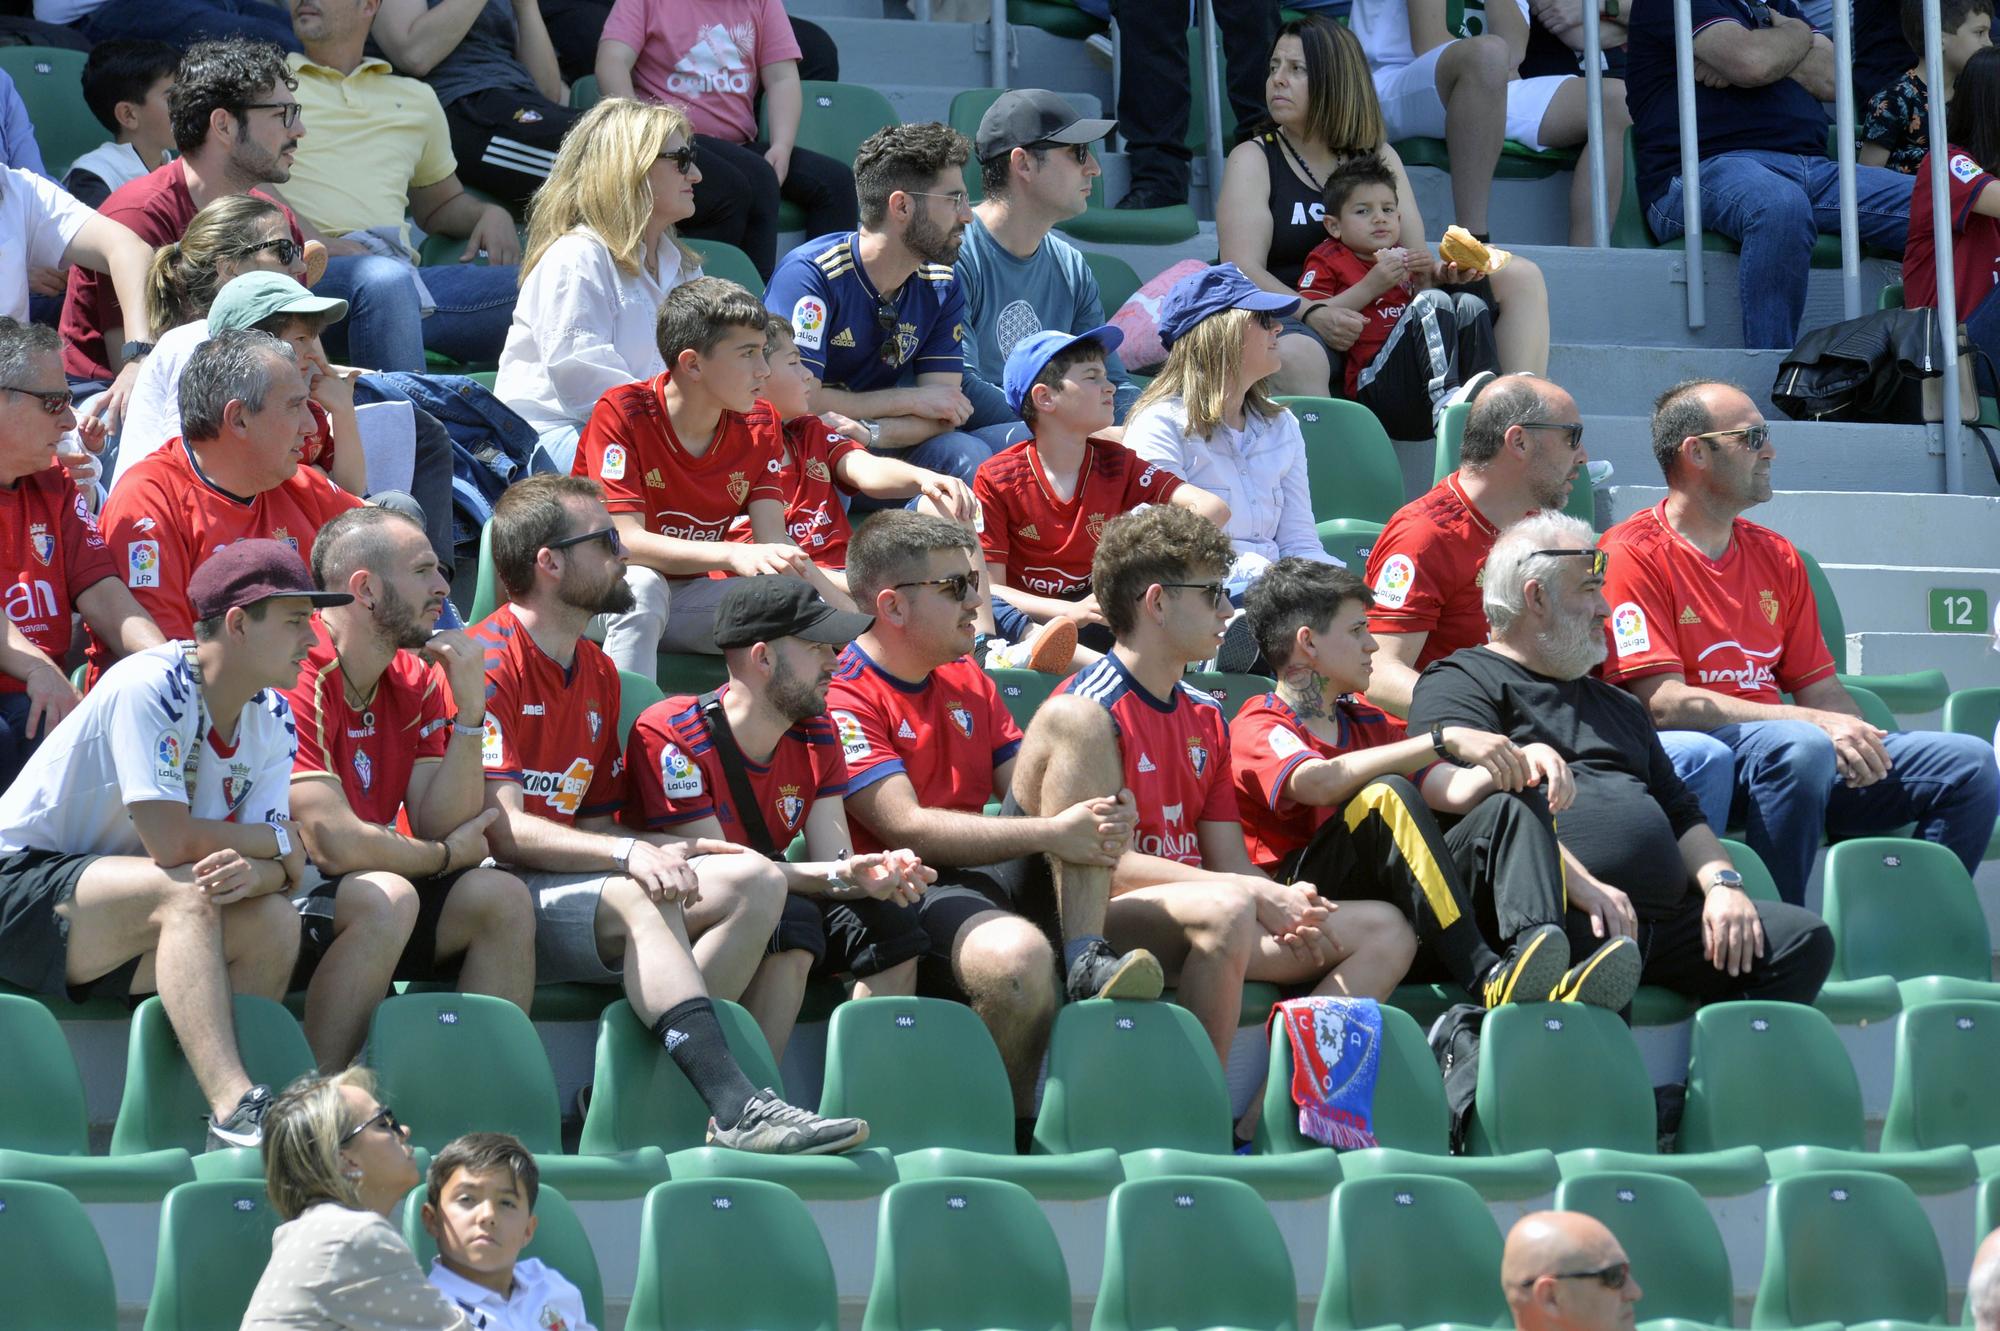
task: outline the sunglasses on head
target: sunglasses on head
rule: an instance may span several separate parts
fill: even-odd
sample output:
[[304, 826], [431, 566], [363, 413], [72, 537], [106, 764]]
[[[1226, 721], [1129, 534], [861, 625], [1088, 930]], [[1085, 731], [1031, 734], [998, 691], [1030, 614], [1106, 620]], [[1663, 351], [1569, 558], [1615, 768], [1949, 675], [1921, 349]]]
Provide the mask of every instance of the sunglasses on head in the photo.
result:
[[234, 253], [240, 257], [246, 256], [271, 250], [280, 264], [290, 266], [303, 255], [303, 247], [291, 238], [287, 237], [250, 244], [237, 249]]
[[74, 400], [74, 394], [68, 389], [49, 391], [10, 386], [0, 386], [0, 391], [17, 393], [39, 399], [42, 411], [51, 416], [58, 416], [71, 407]]
[[609, 552], [614, 555], [621, 554], [625, 551], [617, 529], [614, 525], [565, 537], [559, 540], [549, 542], [545, 548], [552, 550], [559, 550], [594, 541], [604, 541]]
[[919, 587], [934, 587], [942, 589], [951, 600], [963, 602], [976, 581], [972, 573], [957, 573], [946, 577], [928, 580], [906, 582], [892, 585], [896, 589]]
[[343, 1146], [349, 1143], [371, 1128], [379, 1125], [392, 1136], [399, 1136], [403, 1128], [391, 1107], [384, 1105], [378, 1108], [377, 1112], [342, 1135], [338, 1143]]
[[1546, 548], [1533, 551], [1534, 555], [1557, 557], [1583, 557], [1589, 560], [1588, 571], [1589, 575], [1602, 576], [1608, 567], [1608, 552], [1602, 549], [1568, 548]]
[[696, 149], [690, 144], [672, 151], [664, 151], [659, 154], [659, 160], [672, 161], [681, 176], [689, 176], [695, 167], [696, 159]]

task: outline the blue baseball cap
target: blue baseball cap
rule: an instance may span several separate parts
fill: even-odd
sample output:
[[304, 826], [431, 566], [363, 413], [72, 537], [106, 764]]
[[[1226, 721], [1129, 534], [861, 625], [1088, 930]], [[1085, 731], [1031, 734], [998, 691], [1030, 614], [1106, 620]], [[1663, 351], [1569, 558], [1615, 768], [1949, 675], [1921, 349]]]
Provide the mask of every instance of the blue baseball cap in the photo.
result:
[[1003, 370], [1004, 391], [1010, 407], [1018, 416], [1034, 382], [1051, 359], [1077, 342], [1095, 340], [1107, 354], [1120, 346], [1124, 339], [1123, 331], [1112, 325], [1103, 325], [1080, 334], [1071, 334], [1056, 330], [1043, 330], [1022, 338], [1009, 354]]
[[1207, 318], [1232, 308], [1279, 314], [1291, 314], [1302, 303], [1298, 296], [1268, 292], [1254, 285], [1233, 263], [1220, 263], [1191, 274], [1177, 282], [1161, 304], [1156, 326], [1162, 346], [1168, 347]]

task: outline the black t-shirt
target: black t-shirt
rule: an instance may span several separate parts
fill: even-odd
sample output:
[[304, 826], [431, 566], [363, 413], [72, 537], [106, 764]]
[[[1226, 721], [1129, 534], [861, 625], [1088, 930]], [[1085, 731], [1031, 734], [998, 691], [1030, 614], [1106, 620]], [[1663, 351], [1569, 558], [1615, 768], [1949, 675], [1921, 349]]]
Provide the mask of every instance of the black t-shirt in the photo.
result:
[[1409, 717], [1410, 732], [1418, 735], [1437, 723], [1472, 727], [1509, 736], [1516, 744], [1546, 743], [1569, 763], [1576, 788], [1575, 803], [1555, 818], [1561, 843], [1596, 877], [1628, 893], [1641, 917], [1654, 918], [1673, 913], [1693, 889], [1678, 846], [1679, 837], [1703, 820], [1699, 804], [1675, 774], [1646, 707], [1628, 692], [1591, 677], [1565, 681], [1549, 678], [1483, 646], [1464, 649], [1427, 667], [1417, 683]]
[[1267, 131], [1256, 139], [1267, 160], [1267, 172], [1270, 182], [1269, 199], [1272, 227], [1271, 240], [1264, 268], [1281, 282], [1295, 289], [1302, 274], [1304, 264], [1312, 249], [1328, 238], [1322, 222], [1324, 209], [1320, 191], [1303, 182], [1291, 165], [1289, 150], [1279, 140], [1276, 131]]

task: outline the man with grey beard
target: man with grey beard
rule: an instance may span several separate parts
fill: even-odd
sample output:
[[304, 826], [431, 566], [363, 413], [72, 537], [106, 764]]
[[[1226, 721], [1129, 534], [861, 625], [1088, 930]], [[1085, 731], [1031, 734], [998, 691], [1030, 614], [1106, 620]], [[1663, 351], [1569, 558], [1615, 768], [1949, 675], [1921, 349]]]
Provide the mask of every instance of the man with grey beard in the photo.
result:
[[1418, 678], [1409, 718], [1412, 734], [1437, 726], [1465, 726], [1508, 736], [1516, 745], [1547, 744], [1564, 759], [1575, 794], [1558, 827], [1572, 901], [1567, 923], [1577, 952], [1597, 925], [1577, 907], [1580, 899], [1603, 898], [1614, 907], [1600, 916], [1636, 939], [1646, 962], [1640, 979], [1706, 1001], [1753, 998], [1811, 1003], [1828, 973], [1834, 949], [1825, 923], [1799, 906], [1750, 900], [1724, 849], [1662, 749], [1651, 718], [1633, 696], [1590, 676], [1606, 655], [1604, 577], [1607, 559], [1589, 525], [1559, 513], [1542, 511], [1505, 530], [1486, 561], [1482, 596], [1490, 640], [1434, 663]]

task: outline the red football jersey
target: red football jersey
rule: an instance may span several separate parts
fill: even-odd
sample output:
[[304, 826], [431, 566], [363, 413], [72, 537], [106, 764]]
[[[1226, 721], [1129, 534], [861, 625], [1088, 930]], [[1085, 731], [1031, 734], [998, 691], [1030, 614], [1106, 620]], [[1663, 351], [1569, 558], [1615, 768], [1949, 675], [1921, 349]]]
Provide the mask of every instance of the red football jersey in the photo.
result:
[[1035, 594], [1077, 600], [1087, 593], [1094, 556], [1105, 522], [1142, 504], [1167, 502], [1184, 482], [1164, 468], [1146, 462], [1118, 442], [1088, 439], [1071, 500], [1059, 500], [1049, 483], [1040, 453], [1032, 438], [1003, 450], [979, 465], [972, 488], [982, 508], [981, 550], [985, 560], [1005, 567], [1005, 585]]
[[[809, 414], [783, 422], [779, 480], [786, 493], [786, 529], [790, 537], [819, 567], [844, 569], [852, 529], [841, 496], [843, 489], [836, 479], [835, 468], [842, 458], [863, 448], [861, 443], [835, 432], [817, 417]], [[747, 514], [733, 521], [726, 536], [730, 540], [749, 543], [754, 540]], [[760, 400], [750, 418], [775, 416], [769, 403]]]
[[[1023, 737], [989, 676], [967, 656], [936, 669], [921, 683], [911, 684], [887, 674], [853, 643], [841, 654], [828, 695], [828, 716], [835, 727], [850, 775], [850, 793], [899, 772], [908, 776], [921, 806], [977, 814], [994, 795], [994, 773], [1017, 754]], [[851, 820], [858, 853], [887, 849], [859, 819]]]
[[407, 650], [397, 650], [366, 705], [350, 706], [341, 668], [323, 624], [314, 616], [316, 643], [301, 665], [296, 684], [286, 692], [296, 729], [297, 747], [293, 768], [293, 778], [331, 776], [340, 783], [350, 808], [364, 821], [386, 826], [394, 824], [405, 799], [411, 773], [418, 762], [439, 761], [445, 754], [454, 707], [442, 670]]
[[[308, 564], [317, 530], [336, 515], [362, 504], [316, 469], [301, 465], [289, 480], [246, 501], [213, 485], [203, 474], [184, 442], [177, 437], [131, 467], [111, 492], [101, 519], [113, 559], [137, 600], [169, 638], [190, 638], [193, 613], [185, 592], [193, 570], [220, 546], [251, 538], [273, 538], [289, 543]], [[93, 643], [92, 662], [100, 669], [109, 664], [109, 654]]]
[[[1973, 212], [1975, 201], [1995, 181], [1970, 154], [1955, 146], [1950, 147], [1947, 178], [1954, 242], [1956, 313], [1961, 323], [2000, 285], [2000, 219]], [[1927, 155], [1919, 167], [1910, 202], [1910, 224], [1902, 268], [1906, 308], [1935, 307], [1938, 289], [1930, 188], [1931, 161]]]
[[1428, 633], [1415, 667], [1419, 670], [1455, 651], [1487, 642], [1488, 628], [1482, 605], [1483, 566], [1499, 532], [1466, 497], [1455, 472], [1423, 495], [1400, 508], [1375, 540], [1365, 571], [1375, 599], [1367, 623], [1372, 633]]
[[[1405, 723], [1370, 705], [1350, 699], [1339, 700], [1333, 711], [1341, 739], [1331, 744], [1311, 732], [1287, 703], [1272, 692], [1249, 699], [1229, 725], [1230, 761], [1237, 805], [1245, 830], [1245, 840], [1253, 863], [1268, 872], [1305, 845], [1327, 819], [1341, 812], [1337, 807], [1298, 804], [1283, 795], [1285, 783], [1300, 764], [1315, 758], [1332, 759], [1350, 753], [1396, 742], [1408, 737]], [[1421, 771], [1410, 779], [1421, 782]]]
[[[118, 577], [119, 570], [84, 499], [61, 467], [53, 466], [19, 479], [12, 487], [0, 487], [0, 574], [7, 618], [60, 666], [72, 643], [72, 618], [76, 597], [100, 580]], [[0, 676], [0, 693], [23, 692], [26, 685], [10, 676]]]
[[[1344, 393], [1351, 398], [1356, 393], [1360, 371], [1372, 363], [1407, 309], [1413, 293], [1407, 284], [1399, 284], [1379, 296], [1367, 309], [1360, 311], [1366, 323], [1345, 357]], [[1309, 299], [1323, 299], [1339, 294], [1362, 282], [1374, 268], [1374, 261], [1356, 254], [1339, 241], [1329, 239], [1316, 246], [1307, 257], [1298, 288], [1300, 295]]]
[[599, 399], [581, 435], [571, 473], [598, 481], [610, 512], [640, 514], [649, 532], [693, 540], [718, 541], [753, 499], [768, 498], [783, 504], [787, 495], [779, 479], [781, 446], [776, 428], [768, 415], [756, 423], [744, 414], [724, 411], [707, 450], [698, 456], [689, 453], [677, 438], [661, 395], [667, 373], [651, 379], [611, 389]]
[[1202, 862], [1196, 824], [1240, 821], [1228, 771], [1229, 740], [1221, 709], [1212, 699], [1177, 682], [1171, 699], [1163, 701], [1148, 693], [1113, 652], [1065, 681], [1055, 692], [1077, 694], [1103, 705], [1111, 714], [1120, 741], [1125, 783], [1136, 795], [1139, 814], [1133, 845], [1138, 851], [1200, 868]]
[[625, 782], [618, 730], [621, 698], [619, 672], [597, 644], [581, 638], [568, 671], [545, 654], [515, 616], [511, 605], [503, 605], [470, 632], [483, 647], [488, 692], [481, 759], [486, 779], [522, 785], [525, 811], [567, 825], [591, 817], [616, 814], [623, 802]]
[[[627, 745], [631, 768], [625, 822], [651, 830], [669, 829], [715, 816], [726, 840], [751, 845], [737, 810], [723, 765], [695, 696], [682, 695], [651, 705], [637, 719]], [[782, 852], [804, 826], [815, 800], [842, 795], [847, 781], [847, 770], [833, 723], [823, 715], [797, 723], [783, 735], [766, 765], [744, 758], [743, 769], [775, 850]]]
[[1793, 546], [1778, 534], [1740, 517], [1735, 520], [1729, 548], [1720, 560], [1711, 560], [1667, 525], [1663, 502], [1612, 527], [1599, 543], [1611, 553], [1603, 592], [1612, 609], [1606, 628], [1611, 647], [1602, 674], [1611, 682], [1625, 682], [1655, 674], [1677, 672], [1690, 684], [1760, 703], [1779, 704], [1782, 696], [1833, 673], [1836, 667], [1819, 628], [1816, 601], [1804, 566]]

